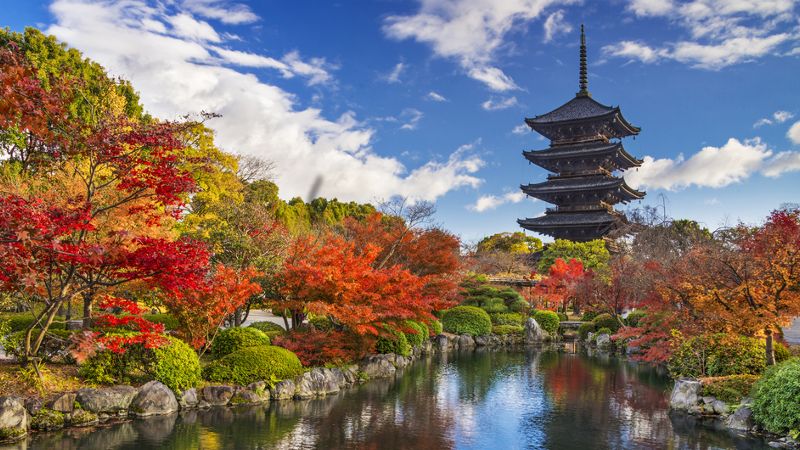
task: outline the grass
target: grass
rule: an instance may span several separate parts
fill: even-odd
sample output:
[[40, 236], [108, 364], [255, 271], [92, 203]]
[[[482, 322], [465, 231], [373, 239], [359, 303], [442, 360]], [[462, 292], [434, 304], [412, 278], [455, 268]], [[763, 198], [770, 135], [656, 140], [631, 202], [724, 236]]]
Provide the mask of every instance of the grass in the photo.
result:
[[77, 374], [77, 366], [62, 364], [44, 364], [39, 367], [43, 378], [43, 383], [39, 381], [38, 377], [32, 367], [22, 368], [15, 362], [0, 362], [0, 396], [12, 395], [26, 397], [37, 396], [48, 399], [56, 397], [58, 393], [75, 391], [87, 386], [86, 382], [80, 379]]

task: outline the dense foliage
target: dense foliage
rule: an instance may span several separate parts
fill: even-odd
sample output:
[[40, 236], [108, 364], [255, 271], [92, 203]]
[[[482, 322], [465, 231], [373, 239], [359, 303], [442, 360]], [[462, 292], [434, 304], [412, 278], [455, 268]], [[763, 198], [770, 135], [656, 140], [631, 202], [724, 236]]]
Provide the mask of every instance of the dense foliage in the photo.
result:
[[326, 332], [308, 328], [300, 328], [273, 339], [273, 344], [286, 348], [295, 353], [305, 367], [318, 366], [327, 366], [332, 365], [336, 366], [356, 361], [364, 356], [375, 345], [375, 340], [370, 336], [364, 336], [345, 331], [333, 330]]
[[170, 388], [177, 394], [196, 386], [201, 381], [201, 368], [198, 356], [192, 347], [181, 340], [170, 337], [168, 344], [152, 350], [152, 355], [147, 362], [148, 372], [153, 379], [161, 382]]
[[270, 339], [265, 333], [255, 328], [249, 327], [233, 327], [221, 331], [214, 340], [210, 350], [214, 356], [218, 358], [239, 350], [250, 347], [270, 345]]
[[417, 347], [421, 345], [429, 339], [430, 331], [427, 325], [421, 322], [415, 321], [405, 321], [405, 327], [409, 330], [404, 333], [409, 344], [413, 347]]
[[472, 306], [458, 306], [443, 312], [441, 319], [444, 330], [450, 333], [459, 334], [468, 334], [473, 336], [477, 336], [489, 334], [492, 328], [491, 318], [487, 312], [480, 308]]
[[673, 344], [674, 348], [668, 363], [669, 372], [674, 378], [685, 377], [722, 376], [744, 374], [760, 374], [766, 366], [766, 360], [764, 352], [764, 343], [759, 340], [742, 336], [719, 334], [706, 334], [685, 338], [681, 334], [676, 334]]
[[768, 369], [761, 379], [755, 385], [752, 392], [754, 401], [752, 407], [755, 419], [769, 431], [774, 433], [789, 432], [796, 434], [800, 431], [800, 358], [793, 358]]
[[732, 405], [736, 405], [745, 397], [749, 396], [753, 386], [760, 377], [756, 375], [729, 375], [729, 376], [706, 378], [702, 380], [702, 396], [712, 396], [725, 402]]
[[395, 354], [403, 356], [407, 356], [410, 355], [412, 348], [405, 334], [398, 331], [394, 331], [392, 332], [388, 332], [378, 337], [375, 347], [377, 352], [383, 354]]
[[543, 310], [539, 310], [534, 312], [532, 316], [540, 326], [541, 328], [552, 336], [556, 335], [559, 329], [560, 321], [558, 314], [552, 311]]
[[294, 377], [302, 373], [302, 364], [296, 355], [287, 349], [275, 346], [260, 346], [247, 348], [231, 353], [211, 363], [203, 369], [203, 376], [206, 380], [214, 382], [227, 382], [242, 385], [246, 385], [255, 381], [276, 379], [280, 380]]

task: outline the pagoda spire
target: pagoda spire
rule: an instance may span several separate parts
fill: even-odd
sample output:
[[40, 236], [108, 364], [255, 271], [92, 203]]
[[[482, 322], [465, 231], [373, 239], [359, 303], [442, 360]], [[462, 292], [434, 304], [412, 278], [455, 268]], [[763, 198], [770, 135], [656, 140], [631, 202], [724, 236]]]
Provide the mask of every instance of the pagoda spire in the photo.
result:
[[588, 97], [591, 96], [588, 90], [588, 81], [587, 60], [586, 41], [583, 24], [581, 24], [580, 49], [580, 60], [579, 83], [580, 89], [576, 96]]

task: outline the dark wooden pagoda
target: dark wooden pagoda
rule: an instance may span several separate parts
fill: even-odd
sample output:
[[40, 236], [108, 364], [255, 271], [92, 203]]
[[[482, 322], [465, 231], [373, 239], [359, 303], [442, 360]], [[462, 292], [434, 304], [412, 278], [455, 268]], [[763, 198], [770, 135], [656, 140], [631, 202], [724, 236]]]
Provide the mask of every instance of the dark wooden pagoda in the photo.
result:
[[640, 166], [642, 161], [630, 155], [623, 147], [621, 138], [638, 134], [640, 129], [632, 125], [623, 117], [619, 108], [606, 106], [594, 100], [587, 88], [586, 45], [584, 30], [581, 26], [579, 91], [574, 98], [551, 112], [524, 120], [531, 128], [551, 141], [549, 148], [542, 150], [524, 151], [523, 155], [529, 161], [553, 173], [543, 182], [521, 186], [522, 192], [556, 206], [547, 209], [543, 216], [518, 220], [520, 227], [559, 239], [585, 241], [602, 238], [624, 221], [624, 215], [613, 209], [613, 205], [643, 198], [645, 193], [629, 187], [622, 177], [613, 175], [618, 171]]

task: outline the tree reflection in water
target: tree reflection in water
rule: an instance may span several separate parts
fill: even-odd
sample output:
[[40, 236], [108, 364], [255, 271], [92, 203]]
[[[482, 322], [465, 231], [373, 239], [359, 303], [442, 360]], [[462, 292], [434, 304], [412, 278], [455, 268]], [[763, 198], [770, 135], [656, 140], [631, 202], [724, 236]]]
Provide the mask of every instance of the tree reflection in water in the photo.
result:
[[84, 449], [377, 449], [592, 449], [668, 448], [683, 449], [769, 448], [760, 441], [738, 439], [680, 415], [669, 417], [667, 405], [668, 379], [654, 369], [615, 358], [530, 349], [526, 352], [472, 352], [422, 360], [393, 380], [373, 380], [358, 388], [319, 400], [274, 402], [267, 405], [194, 411], [90, 429], [74, 429], [42, 434], [9, 448], [61, 450]]

